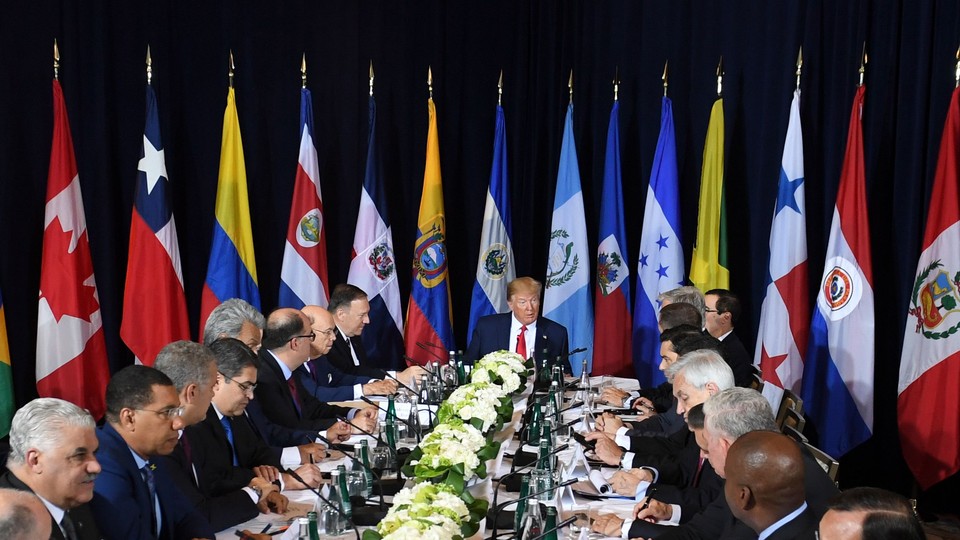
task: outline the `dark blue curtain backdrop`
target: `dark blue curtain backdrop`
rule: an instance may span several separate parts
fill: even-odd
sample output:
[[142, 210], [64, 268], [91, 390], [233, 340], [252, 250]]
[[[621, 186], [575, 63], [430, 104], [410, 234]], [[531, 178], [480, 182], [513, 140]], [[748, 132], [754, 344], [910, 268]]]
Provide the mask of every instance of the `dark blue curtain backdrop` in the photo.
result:
[[[51, 132], [52, 42], [58, 37], [62, 54], [61, 78], [69, 109], [112, 370], [133, 362], [118, 336], [134, 183], [142, 142], [146, 45], [151, 44], [167, 169], [171, 180], [190, 313], [195, 330], [210, 243], [230, 48], [235, 54], [237, 99], [246, 160], [260, 289], [266, 311], [276, 303], [283, 245], [298, 151], [299, 63], [305, 51], [313, 94], [332, 283], [346, 278], [362, 179], [366, 140], [368, 64], [375, 62], [380, 137], [399, 262], [410, 261], [422, 181], [427, 123], [427, 65], [432, 65], [439, 124], [456, 338], [463, 347], [485, 195], [490, 171], [498, 73], [502, 68], [517, 273], [543, 277], [569, 71], [574, 70], [575, 125], [589, 234], [596, 237], [604, 144], [615, 72], [620, 78], [622, 164], [630, 260], [636, 261], [645, 192], [658, 131], [663, 64], [669, 60], [681, 178], [683, 231], [688, 261], [694, 237], [702, 151], [718, 61], [723, 55], [726, 126], [726, 177], [732, 287], [744, 299], [745, 315], [737, 329], [752, 345], [766, 273], [769, 230], [799, 46], [805, 47], [802, 92], [811, 298], [819, 281], [863, 44], [869, 55], [863, 120], [877, 303], [876, 436], [847, 456], [840, 471], [843, 486], [874, 484], [909, 493], [913, 482], [900, 456], [895, 414], [899, 353], [940, 137], [954, 77], [954, 55], [960, 40], [960, 5], [953, 1], [835, 0], [661, 0], [557, 1], [515, 0], [386, 2], [369, 0], [153, 2], [40, 0], [5, 4], [0, 10], [0, 271], [19, 403], [33, 398], [37, 304], [44, 202]], [[409, 277], [402, 276], [401, 293], [409, 293]]]

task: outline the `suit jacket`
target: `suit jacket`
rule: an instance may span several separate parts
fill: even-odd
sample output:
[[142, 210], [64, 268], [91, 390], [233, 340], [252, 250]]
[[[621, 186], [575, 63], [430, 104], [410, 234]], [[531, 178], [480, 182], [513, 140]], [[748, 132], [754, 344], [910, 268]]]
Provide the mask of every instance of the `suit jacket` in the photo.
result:
[[671, 407], [651, 418], [648, 418], [633, 425], [628, 431], [628, 436], [635, 437], [639, 436], [646, 437], [668, 437], [678, 432], [686, 429], [687, 425], [682, 415], [676, 413], [676, 401], [674, 397]]
[[[105, 538], [112, 540], [144, 540], [156, 538], [150, 526], [152, 503], [147, 485], [143, 479], [127, 444], [108, 422], [96, 431], [100, 445], [97, 454], [102, 470], [94, 485], [94, 497], [90, 504], [97, 523]], [[161, 509], [162, 518], [159, 538], [163, 540], [177, 540], [185, 538], [215, 538], [215, 532], [209, 522], [182, 495], [173, 481], [164, 461], [157, 459], [154, 474], [157, 496]]]
[[643, 397], [649, 399], [653, 404], [655, 409], [658, 413], [662, 413], [669, 409], [672, 405], [675, 409], [675, 405], [671, 382], [664, 382], [655, 387], [643, 389], [639, 390], [639, 397]]
[[[227, 453], [225, 432], [211, 405], [205, 421], [185, 429], [180, 442], [172, 454], [161, 459], [167, 462], [171, 477], [188, 501], [200, 511], [210, 522], [214, 529], [219, 531], [252, 519], [260, 513], [257, 506], [248, 494], [240, 489], [248, 484], [229, 486], [220, 485], [214, 480], [232, 467], [232, 457]], [[242, 431], [239, 426], [234, 428], [235, 440], [246, 449], [250, 428]], [[244, 417], [235, 423], [249, 425], [249, 420]], [[190, 448], [190, 459], [188, 459], [185, 449], [185, 442]], [[209, 424], [211, 413], [217, 426]], [[248, 470], [247, 482], [253, 474]]]
[[720, 354], [730, 367], [733, 372], [736, 386], [741, 387], [749, 387], [752, 379], [752, 360], [743, 344], [734, 331], [729, 334], [720, 343]]
[[338, 327], [335, 331], [336, 338], [331, 349], [326, 355], [327, 361], [335, 368], [344, 373], [359, 376], [365, 376], [374, 379], [380, 379], [384, 377], [383, 370], [371, 363], [368, 358], [359, 336], [350, 339], [360, 365], [355, 365], [350, 351], [350, 347]]
[[818, 520], [808, 508], [792, 520], [784, 524], [770, 535], [766, 538], [769, 540], [814, 540], [816, 537], [815, 533], [818, 529]]
[[298, 413], [290, 389], [276, 358], [268, 350], [261, 350], [257, 386], [254, 399], [247, 408], [250, 415], [270, 445], [283, 447], [303, 444], [316, 438], [316, 434], [334, 424], [337, 416], [346, 417], [351, 410], [344, 407], [332, 406], [318, 400], [310, 394], [295, 375], [292, 376], [300, 399], [301, 408]]
[[[464, 358], [468, 363], [472, 363], [488, 353], [503, 350], [514, 350], [516, 336], [511, 336], [512, 312], [504, 313], [485, 316], [478, 320]], [[565, 372], [571, 373], [568, 343], [567, 328], [551, 320], [541, 316], [537, 321], [537, 335], [532, 349], [538, 359], [545, 348], [547, 357], [552, 360], [560, 355]]]
[[[100, 540], [102, 537], [96, 523], [92, 512], [88, 504], [83, 504], [68, 511], [79, 540]], [[0, 475], [0, 487], [7, 488], [34, 493], [32, 489], [24, 483], [9, 470]], [[58, 524], [51, 514], [51, 531], [50, 540], [64, 540], [64, 536]]]
[[351, 374], [341, 371], [328, 361], [325, 356], [308, 361], [310, 372], [303, 366], [294, 371], [295, 375], [299, 377], [302, 384], [311, 395], [323, 402], [350, 401], [354, 399], [353, 387], [357, 384], [365, 384], [370, 381], [371, 377]]

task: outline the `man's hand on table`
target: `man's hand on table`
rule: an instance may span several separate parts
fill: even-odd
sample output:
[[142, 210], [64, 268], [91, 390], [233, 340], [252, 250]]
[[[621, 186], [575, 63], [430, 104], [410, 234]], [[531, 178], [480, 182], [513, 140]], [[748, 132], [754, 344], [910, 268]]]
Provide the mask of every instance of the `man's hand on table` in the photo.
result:
[[418, 381], [428, 372], [423, 367], [414, 365], [407, 368], [397, 374], [397, 378], [401, 380], [405, 385], [411, 386], [415, 377]]
[[319, 462], [327, 456], [326, 446], [318, 443], [311, 443], [297, 446], [300, 457], [300, 463], [303, 464]]
[[324, 436], [331, 441], [340, 442], [346, 441], [351, 437], [352, 427], [345, 422], [339, 421], [327, 428]]
[[625, 520], [613, 514], [606, 514], [598, 517], [591, 526], [592, 530], [609, 537], [621, 537], [621, 531], [624, 521]]
[[280, 478], [280, 471], [275, 467], [267, 465], [259, 465], [261, 466], [256, 466], [252, 469], [256, 477], [264, 480], [268, 483], [271, 483]]
[[624, 391], [617, 388], [612, 387], [604, 389], [600, 395], [600, 400], [607, 404], [617, 406], [622, 406], [626, 398], [630, 395], [629, 392]]
[[634, 497], [637, 492], [637, 487], [643, 478], [642, 478], [627, 471], [618, 471], [610, 478], [609, 483], [616, 493], [623, 496]]
[[594, 431], [586, 434], [585, 439], [596, 442], [595, 452], [598, 458], [609, 465], [619, 466], [625, 451], [619, 447], [606, 433]]
[[612, 435], [616, 435], [617, 431], [624, 425], [623, 421], [617, 416], [606, 412], [596, 418], [596, 424], [597, 430]]
[[383, 380], [375, 380], [362, 385], [363, 396], [383, 396], [392, 395], [397, 392], [397, 382], [388, 378]]
[[673, 514], [673, 510], [672, 506], [652, 498], [648, 497], [636, 505], [633, 512], [635, 519], [639, 519], [654, 523], [665, 520], [669, 520]]
[[317, 488], [320, 484], [322, 480], [321, 473], [318, 467], [312, 464], [302, 465], [294, 471], [306, 482], [306, 485], [288, 474], [282, 472], [284, 484], [286, 489], [292, 489], [297, 490], [311, 488]]

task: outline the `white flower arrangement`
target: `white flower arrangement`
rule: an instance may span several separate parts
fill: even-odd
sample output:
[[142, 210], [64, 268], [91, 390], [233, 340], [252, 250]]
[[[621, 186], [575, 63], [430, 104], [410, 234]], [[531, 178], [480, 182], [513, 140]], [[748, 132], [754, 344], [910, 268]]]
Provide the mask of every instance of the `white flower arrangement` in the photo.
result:
[[514, 372], [518, 374], [525, 374], [528, 370], [525, 364], [523, 357], [516, 353], [504, 350], [500, 350], [486, 354], [475, 363], [474, 370], [478, 367], [484, 367], [499, 364], [508, 366]]
[[[458, 418], [479, 428], [482, 433], [488, 433], [498, 420], [498, 409], [501, 405], [501, 399], [507, 395], [502, 387], [488, 382], [472, 382], [464, 385], [454, 391], [437, 412], [441, 424], [452, 418]], [[470, 421], [478, 419], [480, 425]]]
[[[491, 365], [479, 365], [475, 367], [471, 373], [471, 382], [476, 383], [490, 383], [498, 386], [507, 394], [512, 394], [521, 388], [521, 380], [519, 374], [512, 370], [509, 365], [499, 363]], [[498, 380], [503, 382], [497, 383]]]
[[429, 478], [441, 474], [445, 471], [456, 466], [461, 465], [463, 469], [463, 478], [469, 479], [474, 475], [481, 464], [478, 454], [488, 443], [486, 439], [478, 429], [468, 424], [456, 424], [448, 423], [438, 425], [432, 432], [425, 437], [418, 447], [423, 454], [418, 460], [410, 460], [409, 464], [415, 466], [415, 476], [419, 478]]

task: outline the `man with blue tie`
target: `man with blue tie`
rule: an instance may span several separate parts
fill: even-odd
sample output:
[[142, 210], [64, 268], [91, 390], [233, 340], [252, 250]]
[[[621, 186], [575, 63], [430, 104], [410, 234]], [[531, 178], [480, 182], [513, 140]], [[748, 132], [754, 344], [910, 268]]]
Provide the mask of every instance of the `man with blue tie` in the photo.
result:
[[100, 446], [97, 455], [102, 471], [94, 486], [94, 495], [91, 506], [101, 532], [107, 540], [157, 539], [170, 540], [200, 538], [215, 539], [215, 532], [203, 516], [182, 497], [178, 489], [168, 475], [164, 464], [154, 462], [156, 457], [170, 454], [178, 444], [180, 431], [184, 426], [179, 397], [171, 380], [159, 370], [134, 364], [125, 368], [113, 375], [106, 389], [106, 424], [96, 431]]

